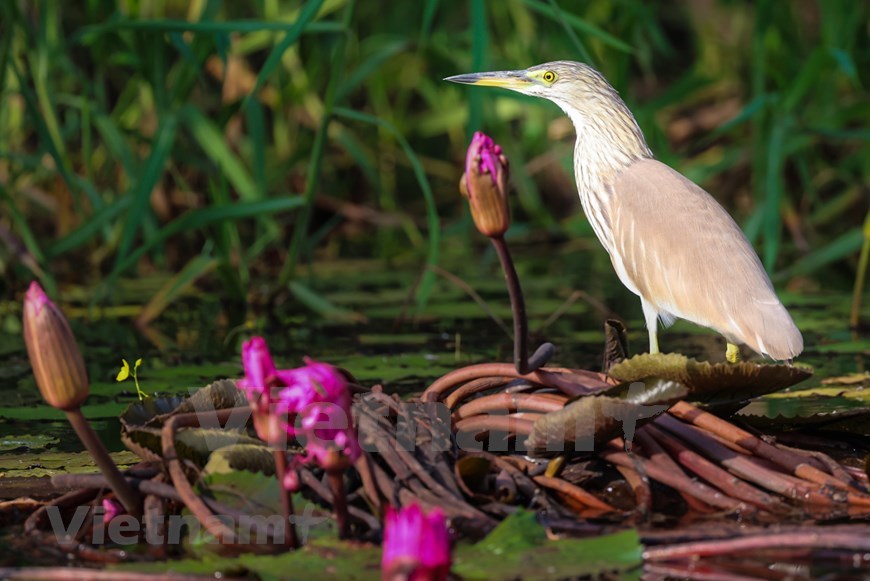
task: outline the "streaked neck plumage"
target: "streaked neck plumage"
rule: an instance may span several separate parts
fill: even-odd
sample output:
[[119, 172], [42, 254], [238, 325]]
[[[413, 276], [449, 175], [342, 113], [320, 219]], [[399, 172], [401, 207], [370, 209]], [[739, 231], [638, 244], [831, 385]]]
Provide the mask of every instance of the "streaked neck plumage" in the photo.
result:
[[607, 211], [606, 197], [610, 195], [611, 185], [620, 171], [635, 161], [653, 156], [633, 115], [614, 89], [608, 86], [606, 93], [585, 98], [581, 104], [554, 99], [555, 103], [560, 106], [571, 119], [577, 134], [574, 155], [575, 177], [582, 206], [599, 239], [609, 252], [613, 248]]

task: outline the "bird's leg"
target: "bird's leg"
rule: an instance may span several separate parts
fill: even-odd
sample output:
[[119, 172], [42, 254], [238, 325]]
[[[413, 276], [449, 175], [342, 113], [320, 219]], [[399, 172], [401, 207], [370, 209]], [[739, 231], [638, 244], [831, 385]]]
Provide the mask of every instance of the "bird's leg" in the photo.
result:
[[726, 360], [730, 363], [736, 363], [740, 361], [740, 356], [739, 347], [735, 344], [727, 342], [726, 353]]
[[657, 324], [658, 314], [654, 306], [642, 298], [642, 306], [649, 335], [649, 354], [655, 354], [659, 353], [659, 347], [657, 337]]

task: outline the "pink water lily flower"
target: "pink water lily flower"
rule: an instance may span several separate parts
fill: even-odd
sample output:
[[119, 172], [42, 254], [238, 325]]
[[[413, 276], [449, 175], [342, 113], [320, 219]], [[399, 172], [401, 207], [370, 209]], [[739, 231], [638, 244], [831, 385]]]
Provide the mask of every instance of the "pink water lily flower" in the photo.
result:
[[448, 578], [451, 562], [449, 536], [445, 516], [437, 507], [426, 515], [418, 504], [412, 504], [396, 511], [390, 506], [385, 516], [382, 561], [382, 580], [389, 581], [404, 579], [415, 581], [442, 581]]
[[277, 445], [279, 437], [286, 440], [287, 435], [296, 438], [305, 448], [305, 454], [296, 460], [314, 461], [325, 467], [339, 456], [352, 462], [360, 456], [360, 449], [352, 423], [350, 394], [345, 377], [333, 366], [306, 358], [305, 366], [295, 369], [277, 369], [263, 337], [255, 337], [243, 344], [242, 355], [245, 377], [238, 383], [245, 391], [254, 411], [254, 422], [259, 436], [270, 444]]

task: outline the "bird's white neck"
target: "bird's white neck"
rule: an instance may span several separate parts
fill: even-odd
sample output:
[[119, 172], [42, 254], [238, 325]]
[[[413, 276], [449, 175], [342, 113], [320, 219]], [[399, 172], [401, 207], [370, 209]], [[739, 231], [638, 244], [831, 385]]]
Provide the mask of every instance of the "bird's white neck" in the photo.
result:
[[592, 113], [558, 103], [571, 119], [577, 134], [574, 155], [575, 177], [582, 206], [599, 239], [609, 252], [612, 248], [611, 231], [606, 210], [611, 185], [620, 171], [638, 159], [651, 158], [652, 154], [634, 117], [619, 98], [617, 102], [609, 102]]

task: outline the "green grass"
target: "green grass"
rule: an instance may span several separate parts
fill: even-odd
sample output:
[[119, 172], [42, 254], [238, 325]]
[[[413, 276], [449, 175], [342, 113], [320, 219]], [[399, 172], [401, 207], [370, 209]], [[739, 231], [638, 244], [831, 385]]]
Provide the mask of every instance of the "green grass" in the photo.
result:
[[601, 69], [630, 104], [657, 155], [708, 188], [738, 218], [777, 282], [854, 286], [870, 180], [870, 130], [868, 4], [849, 0], [821, 0], [805, 3], [715, 1], [702, 6], [636, 0], [573, 2], [546, 0], [394, 3], [388, 11], [378, 4], [348, 0], [272, 0], [268, 2], [100, 0], [76, 3], [0, 2], [0, 292], [10, 298], [20, 295], [29, 279], [38, 277], [52, 294], [69, 282], [98, 288], [91, 300], [116, 301], [116, 281], [154, 272], [179, 273], [148, 308], [154, 317], [189, 285], [216, 278], [232, 299], [243, 303], [251, 280], [270, 280], [271, 291], [301, 302], [305, 264], [333, 258], [377, 257], [387, 269], [393, 261], [417, 260], [422, 277], [415, 291], [418, 305], [426, 304], [444, 245], [468, 246], [474, 235], [456, 187], [469, 134], [483, 129], [503, 145], [513, 164], [516, 231], [577, 236], [571, 153], [572, 134], [554, 106], [514, 94], [450, 85], [442, 77], [475, 70], [519, 68], [557, 58], [583, 60]]

